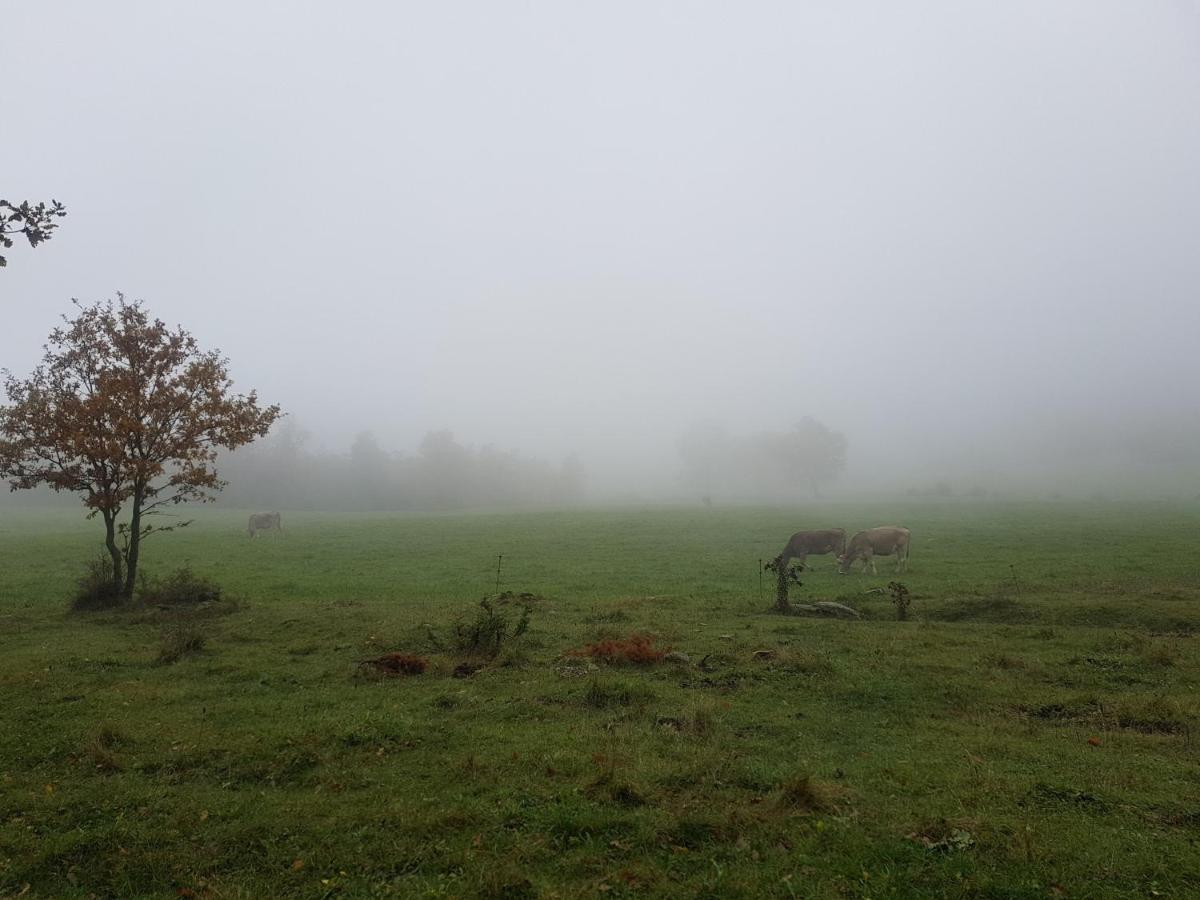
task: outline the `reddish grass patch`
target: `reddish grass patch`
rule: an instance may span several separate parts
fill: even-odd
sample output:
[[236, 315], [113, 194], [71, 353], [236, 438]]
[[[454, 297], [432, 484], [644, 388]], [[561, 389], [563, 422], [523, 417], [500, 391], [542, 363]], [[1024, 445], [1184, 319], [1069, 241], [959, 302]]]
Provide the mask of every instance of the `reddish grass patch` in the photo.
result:
[[588, 644], [581, 648], [568, 652], [572, 656], [586, 656], [598, 661], [614, 664], [648, 665], [661, 662], [670, 650], [670, 646], [662, 647], [656, 645], [656, 638], [647, 634], [633, 633], [626, 638], [620, 639], [607, 639]]
[[362, 665], [372, 667], [382, 673], [390, 675], [419, 675], [426, 671], [428, 664], [428, 660], [422, 657], [399, 653], [390, 653], [377, 658], [363, 661]]

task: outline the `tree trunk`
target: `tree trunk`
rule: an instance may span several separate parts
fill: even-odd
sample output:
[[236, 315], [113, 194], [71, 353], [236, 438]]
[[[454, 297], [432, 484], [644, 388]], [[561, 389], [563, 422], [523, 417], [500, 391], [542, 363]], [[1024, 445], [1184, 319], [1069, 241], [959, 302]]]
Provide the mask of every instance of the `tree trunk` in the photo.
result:
[[135, 487], [130, 524], [129, 538], [126, 550], [125, 569], [125, 582], [123, 590], [123, 594], [126, 599], [132, 599], [135, 587], [139, 556], [141, 531], [140, 524], [142, 505], [144, 501], [143, 489], [140, 485]]
[[113, 569], [112, 578], [114, 583], [120, 584], [122, 579], [122, 556], [116, 541], [116, 530], [115, 515], [111, 510], [103, 509], [101, 511], [106, 531], [106, 547], [110, 555]]

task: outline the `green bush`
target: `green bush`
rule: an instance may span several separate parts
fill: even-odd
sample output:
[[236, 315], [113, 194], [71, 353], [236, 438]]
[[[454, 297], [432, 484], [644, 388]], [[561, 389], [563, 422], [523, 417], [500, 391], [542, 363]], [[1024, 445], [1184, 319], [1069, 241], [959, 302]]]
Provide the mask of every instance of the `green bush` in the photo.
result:
[[78, 579], [71, 605], [73, 611], [84, 612], [114, 609], [123, 603], [121, 581], [113, 577], [112, 562], [104, 557], [98, 557], [89, 561], [83, 575]]

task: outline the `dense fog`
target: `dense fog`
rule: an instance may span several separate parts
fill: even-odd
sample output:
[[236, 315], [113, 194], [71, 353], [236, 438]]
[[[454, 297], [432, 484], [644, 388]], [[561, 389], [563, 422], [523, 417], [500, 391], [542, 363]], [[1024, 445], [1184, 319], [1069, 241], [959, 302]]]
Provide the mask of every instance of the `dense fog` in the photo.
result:
[[34, 249], [17, 242], [0, 272], [0, 366], [26, 374], [73, 297], [87, 303], [124, 293], [228, 356], [235, 381], [289, 413], [271, 436], [223, 460], [228, 506], [405, 509], [617, 502], [781, 502], [887, 494], [938, 497], [1195, 497], [1200, 490], [1200, 102], [1200, 7], [1186, 2], [835, 3], [87, 3], [79, 1], [6, 7], [0, 37], [6, 72], [0, 198], [63, 201], [69, 211], [51, 240]]

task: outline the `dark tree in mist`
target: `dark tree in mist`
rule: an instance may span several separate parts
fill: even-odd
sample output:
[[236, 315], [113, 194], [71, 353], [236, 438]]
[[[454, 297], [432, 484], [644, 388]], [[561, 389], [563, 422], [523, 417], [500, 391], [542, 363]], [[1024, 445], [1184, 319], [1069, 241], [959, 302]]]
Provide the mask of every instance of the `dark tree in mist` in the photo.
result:
[[[232, 449], [265, 435], [280, 413], [278, 406], [261, 407], [254, 392], [234, 395], [225, 360], [216, 352], [201, 352], [191, 334], [151, 318], [140, 302], [128, 302], [119, 294], [116, 300], [79, 307], [79, 314], [51, 333], [41, 364], [24, 380], [6, 372], [5, 389], [11, 404], [0, 408], [0, 476], [8, 478], [13, 491], [46, 485], [55, 490], [80, 493], [90, 517], [101, 516], [114, 579], [128, 599], [134, 591], [141, 543], [150, 534], [176, 526], [155, 526], [146, 520], [169, 507], [188, 501], [208, 501], [223, 485], [214, 467], [218, 449]], [[128, 521], [119, 517], [128, 509]]]
[[369, 509], [386, 507], [390, 492], [389, 475], [390, 457], [381, 447], [371, 431], [363, 431], [356, 435], [350, 449], [350, 463], [351, 491], [356, 505]]
[[[54, 220], [66, 215], [65, 206], [54, 199], [49, 206], [44, 202], [33, 205], [28, 201], [15, 204], [5, 200], [0, 200], [0, 248], [7, 249], [13, 247], [12, 235], [23, 235], [31, 247], [35, 248], [41, 243], [50, 239], [52, 233], [58, 226]], [[0, 268], [7, 265], [7, 259], [0, 254]]]
[[833, 431], [814, 418], [804, 417], [788, 432], [765, 436], [764, 449], [776, 475], [790, 484], [805, 484], [814, 497], [819, 496], [820, 490], [844, 471], [846, 462], [847, 440], [843, 434]]
[[841, 474], [846, 464], [847, 441], [844, 435], [829, 428], [814, 418], [804, 417], [789, 431], [772, 431], [739, 438], [732, 437], [721, 427], [709, 424], [696, 425], [688, 429], [678, 441], [684, 480], [704, 492], [721, 489], [774, 498], [794, 493], [798, 488], [817, 496], [822, 488]]

